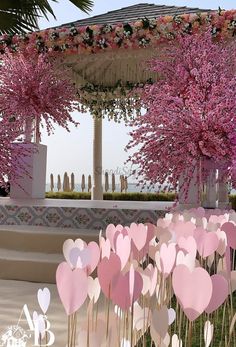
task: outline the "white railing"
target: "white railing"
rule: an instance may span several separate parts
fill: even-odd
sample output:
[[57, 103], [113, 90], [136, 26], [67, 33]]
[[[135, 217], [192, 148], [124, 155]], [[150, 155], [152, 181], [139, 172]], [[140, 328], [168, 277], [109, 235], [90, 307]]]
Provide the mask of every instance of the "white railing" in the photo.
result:
[[[75, 185], [75, 177], [74, 173], [69, 174], [65, 172], [62, 180], [60, 175], [55, 176], [55, 178], [53, 174], [50, 175], [50, 186], [49, 188], [51, 192], [61, 192], [59, 191], [67, 192], [71, 192], [75, 191], [77, 185], [79, 185], [80, 190], [83, 192], [88, 191], [86, 192], [91, 192], [92, 186], [92, 178], [89, 174], [87, 178], [84, 174], [79, 179]], [[127, 176], [120, 175], [119, 179], [119, 183], [116, 183], [116, 178], [115, 174], [110, 175], [106, 172], [104, 176], [104, 180], [103, 189], [104, 192], [116, 192], [118, 188], [120, 192], [127, 192], [128, 188], [128, 181]]]

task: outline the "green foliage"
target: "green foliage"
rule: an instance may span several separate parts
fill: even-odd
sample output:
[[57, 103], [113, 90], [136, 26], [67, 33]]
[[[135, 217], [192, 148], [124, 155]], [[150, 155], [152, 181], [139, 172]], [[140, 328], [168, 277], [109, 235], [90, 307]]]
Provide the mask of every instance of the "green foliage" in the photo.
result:
[[[42, 15], [48, 20], [48, 14], [55, 16], [48, 0], [0, 0], [0, 35], [4, 33], [13, 34], [18, 34], [37, 29], [38, 27], [38, 20]], [[82, 11], [88, 13], [92, 8], [93, 4], [93, 0], [70, 0], [71, 4], [72, 3]], [[54, 2], [59, 2], [56, 0], [50, 0]]]
[[[174, 201], [176, 196], [174, 193], [105, 193], [103, 194], [104, 200], [109, 200], [130, 201]], [[57, 192], [53, 193], [51, 192], [47, 192], [46, 194], [46, 198], [59, 199], [81, 199], [90, 200], [91, 198], [91, 193], [85, 192]]]

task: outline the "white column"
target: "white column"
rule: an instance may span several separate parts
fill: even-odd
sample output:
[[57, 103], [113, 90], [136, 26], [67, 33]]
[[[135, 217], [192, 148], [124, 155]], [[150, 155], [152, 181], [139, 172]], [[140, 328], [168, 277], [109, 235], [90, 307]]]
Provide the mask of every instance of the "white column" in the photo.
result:
[[94, 133], [93, 144], [93, 179], [92, 196], [92, 200], [103, 200], [103, 196], [102, 177], [102, 118], [94, 118], [93, 123], [94, 127], [93, 128]]
[[25, 163], [25, 166], [27, 173], [22, 174], [15, 182], [10, 182], [10, 199], [41, 199], [45, 198], [46, 173], [47, 151], [47, 146], [41, 144], [25, 143], [23, 144], [13, 144], [16, 146], [24, 146], [27, 151], [29, 151], [29, 155], [25, 158], [22, 154], [22, 163]]
[[25, 138], [25, 142], [31, 142], [32, 140], [32, 129], [33, 123], [32, 119], [28, 118], [25, 122], [25, 134], [24, 132]]

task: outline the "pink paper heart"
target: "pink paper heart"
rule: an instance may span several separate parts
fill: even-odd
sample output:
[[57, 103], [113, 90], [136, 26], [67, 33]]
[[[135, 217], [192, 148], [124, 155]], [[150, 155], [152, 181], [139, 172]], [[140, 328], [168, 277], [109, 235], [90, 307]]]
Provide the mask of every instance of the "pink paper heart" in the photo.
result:
[[187, 222], [182, 221], [178, 221], [178, 222], [174, 224], [172, 228], [171, 228], [173, 232], [174, 232], [176, 236], [176, 238], [177, 242], [180, 237], [188, 238], [189, 236], [193, 236], [194, 231], [196, 228], [195, 224], [189, 221]]
[[132, 223], [130, 226], [129, 235], [134, 244], [138, 251], [141, 251], [145, 245], [147, 240], [148, 231], [148, 227], [146, 225], [142, 224], [140, 224]]
[[188, 253], [194, 255], [192, 256], [196, 257], [197, 247], [196, 241], [195, 240], [193, 236], [190, 236], [186, 238], [181, 236], [178, 240], [178, 245], [180, 249], [184, 250]]
[[226, 299], [229, 293], [229, 290], [227, 280], [222, 276], [217, 274], [212, 276], [211, 276], [213, 292], [212, 290], [212, 296], [210, 301], [206, 309], [205, 310], [208, 315], [218, 309], [224, 302]]
[[161, 245], [160, 252], [160, 257], [161, 269], [165, 277], [167, 277], [171, 272], [175, 263], [176, 255], [176, 244], [174, 243], [170, 243], [169, 245], [163, 244]]
[[[132, 304], [134, 302], [138, 300], [140, 296], [142, 291], [143, 283], [142, 276], [136, 271], [134, 271], [133, 276], [133, 282], [131, 286], [130, 280], [131, 280], [130, 272], [128, 272], [124, 275], [121, 273], [116, 276], [117, 277], [113, 279], [112, 283], [111, 298], [114, 304], [119, 306], [122, 310], [127, 310]], [[132, 290], [130, 290], [131, 288], [132, 287]]]
[[112, 224], [109, 224], [106, 229], [106, 238], [109, 239], [111, 246], [111, 247], [114, 251], [114, 238], [115, 234], [117, 231], [121, 231], [123, 228], [123, 226], [122, 225], [118, 225], [116, 226]]
[[131, 242], [129, 236], [124, 236], [121, 234], [119, 234], [116, 240], [116, 246], [115, 244], [116, 253], [119, 257], [121, 261], [121, 270], [124, 268], [130, 256], [131, 246]]
[[232, 249], [236, 249], [236, 227], [233, 223], [229, 222], [225, 222], [221, 227], [221, 231], [222, 230], [226, 233], [227, 239], [227, 243]]
[[110, 256], [111, 249], [111, 245], [109, 239], [105, 240], [102, 236], [100, 239], [101, 259], [102, 257], [102, 259], [106, 257], [107, 258], [111, 257]]
[[211, 299], [212, 293], [213, 288], [211, 278], [207, 271], [200, 267], [196, 268], [192, 272], [184, 265], [179, 265], [173, 270], [172, 281], [173, 289], [176, 296], [183, 310], [190, 321], [193, 321], [201, 315], [204, 311], [208, 305]]
[[98, 265], [97, 272], [100, 285], [103, 292], [106, 297], [110, 298], [111, 296], [111, 284], [115, 276], [120, 273], [121, 269], [121, 263], [120, 259], [116, 254], [112, 253], [111, 253], [109, 259], [105, 258], [104, 257]]
[[204, 230], [198, 230], [196, 229], [194, 233], [194, 237], [197, 243], [197, 249], [201, 257], [205, 258], [214, 253], [217, 249], [219, 245], [219, 240], [216, 233], [214, 232], [207, 232]]
[[58, 266], [56, 273], [56, 282], [59, 295], [65, 309], [67, 315], [70, 315], [77, 311], [82, 305], [86, 299], [88, 290], [88, 282], [87, 277], [84, 271], [80, 269], [76, 269], [72, 271], [69, 265], [65, 261]]
[[98, 264], [100, 257], [100, 249], [97, 243], [93, 241], [89, 243], [87, 247], [90, 252], [90, 260], [89, 264], [87, 268], [88, 274], [90, 274], [94, 271]]

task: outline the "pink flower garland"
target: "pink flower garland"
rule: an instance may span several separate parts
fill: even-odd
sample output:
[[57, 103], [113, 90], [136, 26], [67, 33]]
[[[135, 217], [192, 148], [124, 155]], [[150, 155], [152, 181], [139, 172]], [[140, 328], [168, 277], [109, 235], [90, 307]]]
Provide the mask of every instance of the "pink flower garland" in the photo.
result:
[[4, 53], [7, 46], [13, 50], [24, 49], [29, 44], [34, 46], [39, 51], [50, 51], [61, 52], [69, 55], [73, 54], [96, 53], [108, 50], [121, 49], [136, 49], [146, 47], [155, 47], [162, 43], [172, 40], [180, 34], [196, 33], [210, 25], [213, 35], [220, 38], [229, 39], [236, 35], [236, 10], [229, 11], [207, 12], [192, 14], [185, 14], [173, 16], [165, 16], [150, 20], [146, 18], [134, 22], [126, 23], [119, 23], [112, 25], [102, 25], [80, 26], [69, 26], [47, 29], [40, 32], [36, 32], [23, 36], [13, 36], [3, 35], [0, 41], [0, 52]]
[[144, 90], [140, 92], [144, 107], [148, 110], [145, 115], [137, 118], [132, 124], [136, 129], [131, 133], [132, 138], [126, 149], [134, 148], [139, 149], [128, 159], [137, 169], [136, 173], [141, 178], [140, 182], [160, 183], [177, 188], [180, 175], [184, 175], [184, 184], [186, 193], [193, 174], [196, 168], [199, 182], [202, 174], [201, 167], [202, 159], [214, 161], [218, 167], [224, 167], [226, 176], [230, 177], [232, 166], [232, 161], [236, 151], [236, 142], [231, 140], [236, 134], [236, 74], [236, 44], [225, 45], [213, 43], [210, 31], [201, 34], [179, 37], [178, 45], [170, 44], [161, 57], [153, 59], [150, 63], [150, 69], [159, 73], [161, 77], [157, 82], [150, 86], [146, 86]]

